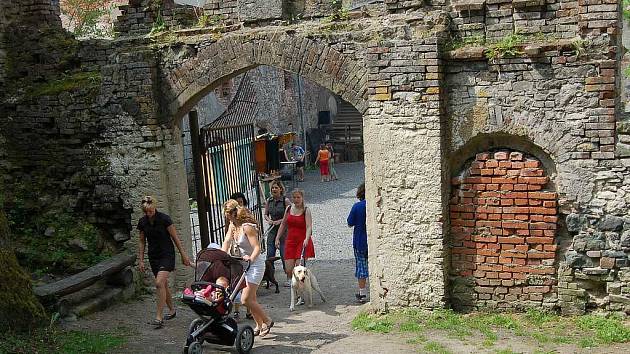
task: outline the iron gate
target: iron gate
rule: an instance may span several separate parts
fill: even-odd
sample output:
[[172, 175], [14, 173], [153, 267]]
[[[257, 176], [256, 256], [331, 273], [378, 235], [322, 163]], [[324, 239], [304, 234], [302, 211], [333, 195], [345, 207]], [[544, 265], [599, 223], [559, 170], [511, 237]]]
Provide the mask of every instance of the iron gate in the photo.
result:
[[263, 234], [262, 209], [261, 193], [258, 182], [258, 174], [255, 169], [254, 156], [254, 142], [255, 136], [253, 124], [243, 124], [223, 127], [205, 127], [200, 130], [199, 143], [201, 161], [200, 165], [201, 171], [195, 171], [195, 177], [198, 181], [197, 188], [202, 189], [202, 193], [197, 192], [198, 198], [198, 208], [200, 225], [207, 222], [207, 228], [201, 227], [201, 242], [202, 248], [206, 248], [210, 242], [222, 244], [226, 230], [226, 220], [223, 214], [222, 206], [233, 193], [240, 192], [244, 194], [248, 201], [248, 205], [261, 227], [259, 237], [263, 251], [266, 243], [262, 241]]

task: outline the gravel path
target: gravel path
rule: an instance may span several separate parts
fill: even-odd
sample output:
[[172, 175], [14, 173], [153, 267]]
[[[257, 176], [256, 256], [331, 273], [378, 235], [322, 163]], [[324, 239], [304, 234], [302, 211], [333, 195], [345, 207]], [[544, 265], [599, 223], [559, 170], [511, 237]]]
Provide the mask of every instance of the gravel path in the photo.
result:
[[[319, 170], [305, 171], [305, 181], [298, 183], [297, 187], [305, 190], [305, 200], [313, 215], [313, 236], [316, 252], [316, 259], [322, 260], [354, 259], [352, 247], [352, 229], [347, 227], [346, 220], [351, 207], [357, 200], [355, 196], [358, 185], [364, 181], [364, 162], [337, 164], [336, 168], [339, 180], [328, 182], [320, 182]], [[194, 228], [193, 233], [199, 235], [198, 218], [196, 210], [191, 214], [191, 222]], [[290, 181], [284, 181], [288, 194], [294, 188], [294, 184]], [[192, 251], [200, 249], [200, 241], [197, 241], [197, 246]]]
[[316, 259], [325, 260], [354, 259], [352, 247], [352, 229], [347, 227], [347, 217], [353, 204], [358, 201], [355, 196], [358, 185], [364, 181], [364, 166], [362, 162], [337, 164], [335, 168], [339, 177], [338, 181], [320, 182], [319, 170], [307, 171], [304, 183], [300, 183], [298, 187], [305, 190], [305, 199], [307, 206], [312, 208], [313, 222], [313, 236], [316, 252]]

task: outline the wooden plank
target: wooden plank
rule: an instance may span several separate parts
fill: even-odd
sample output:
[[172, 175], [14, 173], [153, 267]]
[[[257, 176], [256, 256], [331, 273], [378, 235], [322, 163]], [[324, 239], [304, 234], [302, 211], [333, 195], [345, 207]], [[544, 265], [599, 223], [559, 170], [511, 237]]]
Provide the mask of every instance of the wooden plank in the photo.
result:
[[101, 262], [81, 272], [53, 283], [35, 287], [34, 292], [38, 297], [61, 296], [73, 293], [93, 284], [98, 280], [121, 271], [126, 267], [133, 264], [137, 256], [125, 253], [120, 253], [107, 260]]

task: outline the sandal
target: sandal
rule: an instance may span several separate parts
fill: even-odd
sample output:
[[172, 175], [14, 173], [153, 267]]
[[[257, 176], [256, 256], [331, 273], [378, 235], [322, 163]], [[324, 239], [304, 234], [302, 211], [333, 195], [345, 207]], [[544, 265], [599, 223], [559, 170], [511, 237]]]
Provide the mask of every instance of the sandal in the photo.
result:
[[164, 320], [170, 320], [176, 317], [177, 313], [175, 312], [172, 314], [168, 314], [164, 315]]
[[267, 324], [263, 324], [263, 326], [261, 330], [260, 331], [259, 336], [262, 338], [266, 336], [270, 333], [270, 331], [274, 324], [274, 323], [273, 319], [267, 326]]
[[158, 320], [156, 319], [147, 323], [155, 328], [153, 329], [159, 329], [163, 328], [164, 324], [164, 321], [162, 320]]

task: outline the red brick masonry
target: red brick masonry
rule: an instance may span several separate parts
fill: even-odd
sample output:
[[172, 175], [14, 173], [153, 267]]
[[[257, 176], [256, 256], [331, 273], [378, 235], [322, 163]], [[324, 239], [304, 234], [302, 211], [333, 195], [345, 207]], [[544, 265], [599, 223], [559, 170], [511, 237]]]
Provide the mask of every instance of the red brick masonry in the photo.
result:
[[[461, 177], [453, 178], [450, 205], [451, 234], [453, 242], [451, 275], [465, 277], [474, 277], [475, 283], [474, 291], [476, 300], [493, 300], [501, 302], [520, 301], [542, 301], [544, 294], [550, 292], [555, 284], [555, 274], [554, 259], [557, 246], [554, 241], [557, 225], [557, 193], [543, 190], [550, 178], [545, 176], [540, 161], [533, 158], [525, 158], [521, 152], [500, 151], [492, 153], [480, 153]], [[512, 307], [507, 303], [500, 307]]]

